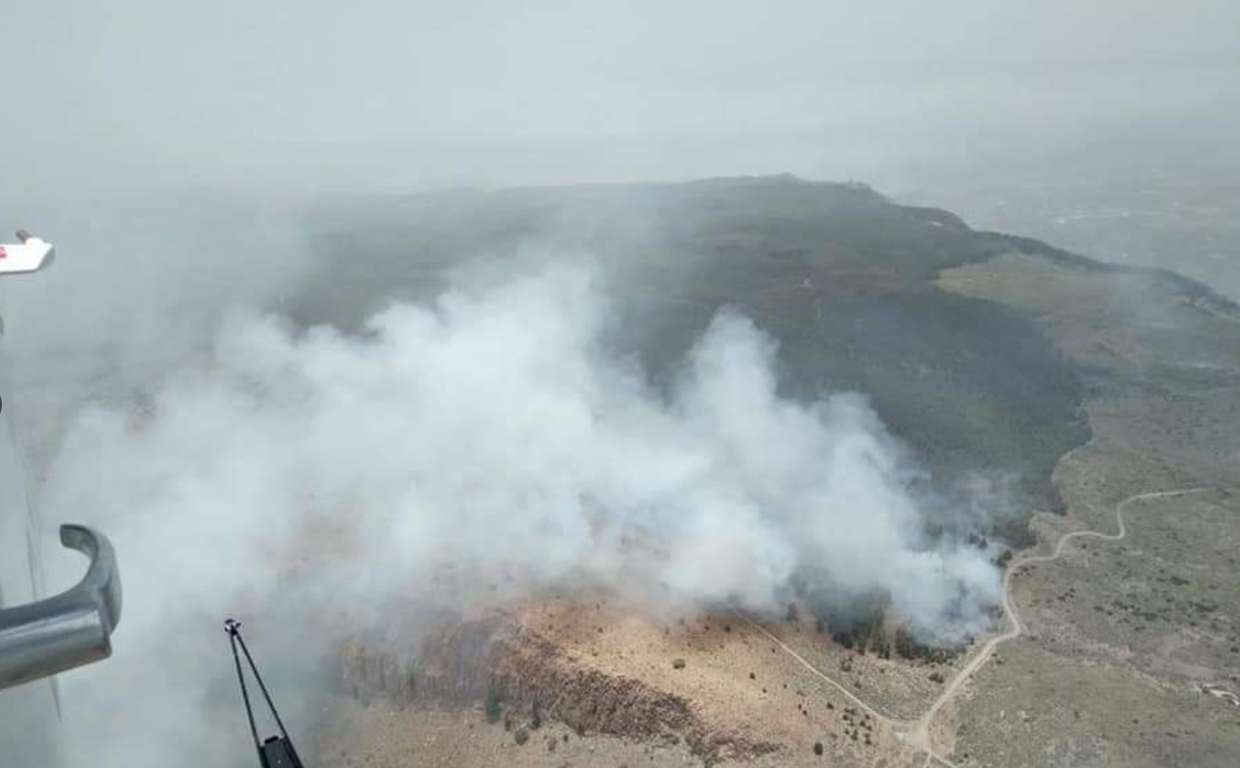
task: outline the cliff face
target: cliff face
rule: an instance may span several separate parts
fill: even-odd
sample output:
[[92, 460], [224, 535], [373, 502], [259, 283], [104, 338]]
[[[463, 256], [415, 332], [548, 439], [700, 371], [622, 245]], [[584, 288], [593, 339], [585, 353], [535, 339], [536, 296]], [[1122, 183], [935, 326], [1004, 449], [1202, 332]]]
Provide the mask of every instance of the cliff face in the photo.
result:
[[634, 740], [684, 741], [694, 754], [711, 764], [726, 759], [744, 759], [776, 751], [775, 744], [745, 737], [708, 721], [689, 700], [633, 678], [596, 669], [549, 638], [505, 616], [450, 623], [423, 637], [415, 650], [391, 637], [354, 637], [342, 647], [340, 672], [345, 689], [359, 700], [385, 699], [404, 707], [431, 704], [442, 706], [475, 706], [490, 697], [498, 698], [507, 711], [557, 720], [582, 733], [598, 733]]

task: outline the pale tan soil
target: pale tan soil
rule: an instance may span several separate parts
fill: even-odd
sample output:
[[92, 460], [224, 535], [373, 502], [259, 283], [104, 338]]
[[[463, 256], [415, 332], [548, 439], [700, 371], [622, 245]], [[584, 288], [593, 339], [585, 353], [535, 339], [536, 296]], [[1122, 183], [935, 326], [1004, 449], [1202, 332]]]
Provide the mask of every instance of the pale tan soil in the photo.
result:
[[[544, 720], [563, 719], [588, 735], [639, 742], [678, 739], [699, 761], [740, 760], [757, 764], [796, 765], [804, 758], [819, 766], [835, 758], [843, 764], [911, 761], [912, 755], [890, 724], [868, 713], [824, 680], [807, 675], [798, 662], [735, 613], [727, 612], [665, 622], [598, 593], [587, 601], [550, 598], [512, 606], [490, 631], [497, 640], [485, 663], [493, 685], [503, 688], [505, 714], [520, 723], [530, 722], [536, 702]], [[381, 710], [401, 698], [392, 692], [391, 680], [407, 674], [418, 678], [413, 687], [425, 691], [435, 683], [424, 672], [402, 672], [394, 663], [380, 662], [389, 671], [362, 676], [360, 698]], [[421, 710], [444, 706], [444, 695], [432, 695], [430, 700], [414, 694], [395, 722], [421, 722]], [[477, 674], [455, 659], [432, 667], [452, 669], [451, 676], [461, 680]], [[477, 708], [467, 700], [447, 703], [452, 708]], [[823, 757], [813, 754], [815, 742], [823, 743]], [[345, 675], [357, 689], [359, 674]], [[479, 720], [477, 727], [500, 728]], [[326, 742], [330, 747], [340, 740], [336, 735]]]
[[631, 741], [597, 734], [582, 738], [561, 723], [547, 723], [538, 729], [529, 731], [529, 739], [523, 746], [516, 741], [517, 726], [507, 729], [501, 724], [487, 724], [479, 708], [445, 708], [425, 707], [403, 710], [378, 702], [367, 707], [352, 699], [341, 698], [332, 702], [332, 715], [327, 726], [319, 732], [316, 746], [321, 763], [342, 768], [451, 768], [474, 765], [482, 766], [607, 768], [649, 766], [701, 765], [684, 744], [659, 740], [648, 742]]

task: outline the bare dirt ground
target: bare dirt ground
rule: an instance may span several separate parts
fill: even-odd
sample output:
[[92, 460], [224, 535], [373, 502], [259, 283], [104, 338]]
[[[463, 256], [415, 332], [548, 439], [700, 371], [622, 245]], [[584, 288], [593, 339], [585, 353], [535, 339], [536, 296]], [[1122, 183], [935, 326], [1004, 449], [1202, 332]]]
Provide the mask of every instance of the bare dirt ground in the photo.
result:
[[[360, 695], [366, 706], [346, 702], [321, 735], [320, 746], [326, 754], [358, 747], [369, 753], [395, 754], [365, 740], [401, 728], [452, 731], [458, 721], [473, 724], [454, 738], [478, 740], [472, 729], [497, 729], [506, 721], [512, 729], [531, 728], [538, 710], [541, 721], [568, 723], [579, 738], [653, 745], [645, 757], [668, 758], [661, 750], [679, 745], [698, 764], [738, 760], [755, 765], [886, 764], [909, 765], [914, 757], [897, 725], [827, 675], [806, 674], [809, 668], [764, 628], [731, 610], [664, 622], [600, 594], [589, 600], [547, 599], [509, 607], [500, 622], [501, 651], [487, 664], [491, 678], [503, 686], [502, 718], [489, 725], [475, 695], [452, 701], [415, 699], [399, 704], [381, 682], [363, 681], [376, 695]], [[415, 677], [423, 689], [428, 675], [387, 664], [386, 680]], [[407, 761], [380, 763], [393, 766], [423, 765], [411, 756]], [[344, 717], [355, 725], [342, 731], [338, 723]], [[346, 743], [349, 731], [364, 744]], [[829, 638], [815, 635], [819, 644], [831, 645]]]
[[[530, 731], [528, 724], [509, 726], [487, 723], [479, 708], [423, 708], [404, 710], [379, 702], [366, 707], [348, 697], [332, 701], [332, 718], [318, 736], [318, 755], [322, 764], [350, 768], [455, 768], [459, 766], [511, 766], [521, 768], [576, 766], [580, 768], [613, 768], [617, 766], [680, 765], [701, 765], [685, 744], [666, 741], [643, 742], [596, 734], [581, 736], [563, 724], [550, 722]], [[525, 743], [519, 743], [517, 733], [526, 728]]]

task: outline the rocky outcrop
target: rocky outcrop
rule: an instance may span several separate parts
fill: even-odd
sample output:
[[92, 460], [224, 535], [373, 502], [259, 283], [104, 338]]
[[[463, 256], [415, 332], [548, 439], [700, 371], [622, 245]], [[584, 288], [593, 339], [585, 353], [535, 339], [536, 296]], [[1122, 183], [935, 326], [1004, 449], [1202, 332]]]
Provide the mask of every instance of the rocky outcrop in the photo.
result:
[[543, 636], [498, 617], [450, 624], [424, 637], [412, 649], [391, 635], [356, 637], [342, 647], [341, 670], [344, 688], [365, 703], [376, 698], [391, 701], [403, 707], [425, 703], [444, 705], [475, 705], [489, 696], [500, 700], [507, 711], [556, 719], [583, 734], [598, 733], [629, 739], [673, 742], [683, 739], [693, 752], [709, 764], [726, 759], [744, 759], [775, 751], [778, 746], [712, 727], [687, 699], [658, 689], [642, 681], [594, 669]]
[[396, 628], [352, 637], [343, 644], [341, 652], [341, 675], [343, 687], [363, 703], [379, 697], [404, 707], [420, 701], [448, 704], [463, 704], [481, 700], [487, 692], [498, 638], [507, 627], [498, 617], [482, 620], [450, 623], [427, 635], [415, 636]]

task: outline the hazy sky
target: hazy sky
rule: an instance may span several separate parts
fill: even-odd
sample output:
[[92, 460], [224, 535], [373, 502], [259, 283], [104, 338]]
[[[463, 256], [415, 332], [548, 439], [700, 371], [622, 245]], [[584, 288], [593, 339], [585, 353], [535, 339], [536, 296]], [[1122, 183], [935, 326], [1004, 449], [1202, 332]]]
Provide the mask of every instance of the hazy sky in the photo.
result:
[[9, 107], [0, 123], [0, 202], [79, 190], [159, 185], [331, 192], [454, 185], [667, 178], [788, 171], [816, 177], [880, 177], [919, 168], [1002, 166], [1061, 151], [1147, 159], [1187, 146], [1195, 153], [1222, 151], [1240, 127], [1240, 4], [1223, 1], [1143, 2], [1139, 0], [902, 2], [534, 2], [463, 0], [449, 4], [384, 0], [321, 2], [0, 0], [4, 36], [0, 85]]

